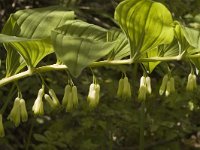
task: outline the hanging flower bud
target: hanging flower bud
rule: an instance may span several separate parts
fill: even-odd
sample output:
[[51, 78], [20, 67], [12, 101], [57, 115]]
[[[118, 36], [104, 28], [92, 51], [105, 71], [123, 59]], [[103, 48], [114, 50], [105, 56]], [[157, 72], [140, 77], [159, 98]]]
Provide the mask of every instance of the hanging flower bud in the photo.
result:
[[55, 107], [59, 107], [60, 105], [60, 103], [53, 89], [49, 89], [49, 94], [51, 97], [55, 106]]
[[20, 110], [21, 118], [22, 122], [26, 122], [28, 118], [28, 114], [26, 108], [25, 100], [24, 99], [20, 99]]
[[52, 109], [56, 108], [56, 107], [51, 97], [47, 94], [45, 94], [44, 97], [46, 101], [47, 101], [51, 108], [54, 108]]
[[36, 99], [32, 108], [33, 111], [35, 115], [43, 115], [44, 114], [43, 101], [42, 101], [44, 94], [44, 89], [42, 88], [38, 91], [38, 95]]
[[72, 88], [72, 99], [74, 107], [76, 107], [78, 104], [78, 99], [77, 88], [78, 87], [74, 86]]
[[93, 108], [96, 107], [99, 102], [99, 96], [100, 90], [100, 86], [101, 85], [92, 83], [90, 86], [88, 95], [87, 100], [89, 102], [89, 106]]
[[170, 79], [170, 91], [171, 93], [175, 92], [175, 88], [174, 79], [172, 76]]
[[64, 96], [62, 100], [62, 104], [63, 106], [67, 106], [67, 104], [69, 100], [69, 97], [71, 96], [69, 96], [72, 90], [72, 88], [69, 84], [65, 86]]
[[165, 92], [167, 85], [168, 79], [168, 75], [166, 74], [163, 78], [162, 83], [159, 90], [159, 94], [162, 95], [163, 95], [164, 91]]
[[5, 135], [4, 126], [3, 125], [3, 121], [2, 114], [0, 114], [0, 137], [4, 137]]
[[68, 112], [72, 111], [73, 107], [72, 93], [71, 91], [68, 96], [68, 99], [66, 107], [66, 112]]
[[197, 89], [196, 76], [196, 75], [192, 73], [190, 73], [188, 77], [188, 80], [186, 88], [187, 91], [193, 91], [196, 87]]
[[146, 77], [146, 83], [147, 91], [150, 95], [152, 91], [151, 86], [151, 80], [149, 76]]
[[197, 75], [193, 74], [193, 86], [195, 90], [197, 87], [197, 81], [196, 76]]
[[124, 79], [122, 77], [119, 81], [117, 95], [120, 99], [121, 98], [123, 94], [124, 84]]
[[17, 97], [14, 102], [14, 104], [12, 109], [8, 117], [6, 118], [8, 119], [13, 122], [14, 122], [14, 123], [16, 127], [19, 126], [20, 122], [20, 99], [21, 98]]
[[165, 94], [165, 96], [169, 96], [171, 91], [171, 83], [169, 79], [167, 82], [167, 84]]
[[126, 100], [131, 98], [131, 91], [130, 84], [127, 77], [125, 77], [124, 80], [124, 85], [123, 89], [122, 98]]
[[141, 101], [146, 100], [147, 89], [146, 84], [146, 79], [143, 75], [140, 80], [140, 86], [139, 90], [138, 99], [139, 100]]

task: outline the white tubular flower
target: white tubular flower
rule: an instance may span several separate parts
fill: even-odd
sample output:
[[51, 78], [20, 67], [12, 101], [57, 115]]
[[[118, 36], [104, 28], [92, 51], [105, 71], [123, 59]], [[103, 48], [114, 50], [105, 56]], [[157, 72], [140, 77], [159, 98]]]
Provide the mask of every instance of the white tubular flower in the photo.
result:
[[167, 85], [168, 79], [168, 75], [166, 74], [163, 78], [162, 83], [159, 90], [159, 94], [162, 95], [163, 95], [164, 91], [165, 92]]
[[72, 111], [73, 107], [72, 93], [71, 91], [68, 96], [68, 99], [66, 107], [66, 112], [68, 112]]
[[78, 104], [78, 97], [77, 88], [78, 87], [74, 86], [72, 88], [72, 101], [75, 108]]
[[22, 122], [26, 122], [28, 119], [28, 115], [26, 107], [25, 100], [24, 99], [20, 99], [20, 110], [21, 118]]
[[49, 94], [51, 97], [55, 106], [55, 107], [59, 107], [60, 105], [60, 103], [53, 89], [49, 89]]
[[56, 107], [53, 101], [49, 95], [47, 94], [45, 94], [44, 97], [46, 101], [47, 101], [51, 108], [54, 108], [52, 109], [56, 108]]
[[20, 122], [20, 99], [21, 98], [17, 97], [14, 102], [14, 103], [13, 107], [8, 117], [6, 118], [8, 119], [14, 123], [16, 127], [19, 126]]
[[0, 137], [4, 137], [5, 135], [4, 126], [3, 125], [3, 121], [2, 114], [0, 114]]
[[146, 83], [147, 91], [150, 95], [152, 91], [151, 86], [151, 80], [149, 76], [146, 77]]
[[131, 98], [131, 89], [130, 84], [127, 77], [125, 77], [124, 80], [124, 85], [123, 89], [122, 98], [126, 100]]
[[44, 113], [43, 103], [44, 89], [42, 88], [38, 91], [38, 95], [36, 99], [32, 108], [33, 111], [35, 115], [43, 115]]
[[172, 76], [170, 79], [170, 91], [171, 93], [175, 92], [175, 87], [174, 78]]
[[100, 90], [100, 86], [101, 85], [92, 83], [90, 86], [88, 95], [87, 100], [89, 102], [89, 106], [93, 108], [96, 107], [99, 102], [99, 96]]
[[147, 89], [146, 84], [146, 79], [143, 75], [140, 80], [140, 86], [139, 90], [138, 99], [139, 100], [141, 101], [146, 100]]
[[187, 91], [192, 91], [197, 88], [196, 77], [196, 75], [192, 73], [191, 72], [188, 76], [188, 80], [186, 88]]
[[67, 104], [70, 98], [70, 96], [69, 96], [72, 91], [72, 88], [69, 84], [65, 86], [65, 88], [64, 95], [62, 100], [62, 104], [64, 107], [68, 105]]
[[171, 92], [171, 83], [169, 79], [167, 82], [167, 84], [165, 94], [165, 96], [169, 96]]
[[122, 77], [119, 81], [118, 86], [117, 96], [120, 98], [121, 98], [123, 94], [124, 84], [124, 79]]

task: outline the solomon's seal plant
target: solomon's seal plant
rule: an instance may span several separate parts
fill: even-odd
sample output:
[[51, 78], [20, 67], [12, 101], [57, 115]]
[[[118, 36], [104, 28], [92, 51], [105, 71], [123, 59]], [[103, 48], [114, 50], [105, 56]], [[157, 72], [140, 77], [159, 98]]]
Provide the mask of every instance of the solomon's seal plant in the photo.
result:
[[[141, 64], [143, 70], [150, 74], [160, 65], [166, 64], [170, 67], [168, 62], [181, 61], [192, 64], [198, 69], [200, 69], [200, 63], [199, 59], [200, 55], [200, 31], [195, 29], [184, 26], [181, 22], [174, 20], [171, 13], [163, 4], [149, 0], [124, 0], [115, 8], [114, 18], [118, 28], [106, 28], [83, 21], [75, 12], [59, 6], [54, 6], [43, 8], [20, 10], [10, 16], [4, 26], [0, 36], [0, 43], [2, 43], [7, 53], [5, 77], [0, 80], [0, 87], [17, 81], [30, 76], [39, 75], [45, 72], [67, 70], [69, 78], [72, 76], [76, 78], [82, 75], [83, 70], [90, 68], [114, 66], [124, 73], [123, 66], [127, 65], [132, 66], [132, 64]], [[62, 102], [62, 107], [55, 92], [51, 89], [45, 94], [44, 84], [40, 90], [32, 107], [32, 110], [35, 115], [44, 115], [43, 97], [47, 101], [52, 108], [64, 108], [68, 113], [78, 106], [78, 98], [77, 87], [70, 80], [63, 90], [64, 92]], [[25, 102], [21, 97], [17, 97], [14, 101], [13, 107], [8, 117], [10, 121], [14, 122], [15, 126], [19, 125], [21, 120], [25, 122], [28, 118]], [[145, 107], [144, 102], [147, 98], [147, 94], [151, 94], [153, 92], [151, 88], [151, 78], [145, 75], [141, 77], [138, 95], [139, 103], [141, 103], [141, 114], [144, 114]], [[134, 86], [130, 84], [134, 77], [124, 75], [119, 81], [117, 95], [119, 98], [127, 100], [133, 97], [131, 90]], [[93, 108], [97, 106], [100, 101], [100, 86], [94, 78], [90, 85], [87, 99], [89, 106]], [[164, 75], [158, 94], [168, 96], [175, 91], [175, 83], [171, 73]], [[196, 77], [193, 73], [188, 76], [187, 90], [191, 91], [196, 88]], [[56, 55], [57, 63], [49, 65], [43, 65], [44, 63], [39, 64], [43, 58], [48, 57], [49, 54]], [[2, 113], [0, 116], [0, 135], [4, 136], [2, 120]], [[143, 137], [145, 135], [140, 132]]]

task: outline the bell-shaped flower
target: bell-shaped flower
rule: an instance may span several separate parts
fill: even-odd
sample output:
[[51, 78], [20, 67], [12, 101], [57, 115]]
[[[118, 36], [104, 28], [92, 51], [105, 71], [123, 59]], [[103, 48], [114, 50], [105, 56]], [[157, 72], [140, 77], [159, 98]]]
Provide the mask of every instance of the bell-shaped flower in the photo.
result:
[[55, 109], [56, 107], [51, 97], [47, 94], [45, 94], [44, 97], [46, 101], [47, 101], [51, 108]]
[[146, 79], [146, 85], [148, 94], [151, 94], [152, 91], [151, 86], [151, 80], [149, 76], [147, 76]]
[[66, 111], [69, 112], [75, 107], [77, 107], [78, 103], [78, 97], [77, 88], [76, 86], [72, 86], [68, 84], [68, 85], [65, 86], [65, 90], [64, 95], [62, 100], [62, 104], [65, 108], [66, 106]]
[[5, 135], [4, 126], [3, 125], [3, 121], [2, 114], [0, 114], [0, 137], [4, 137]]
[[97, 84], [92, 83], [89, 88], [89, 91], [87, 99], [88, 102], [90, 107], [93, 108], [97, 106], [98, 105], [100, 96], [99, 97], [100, 91], [100, 86], [101, 85]]
[[129, 81], [127, 77], [123, 77], [125, 78], [121, 78], [119, 81], [117, 95], [119, 98], [123, 98], [121, 99], [127, 100], [131, 98], [131, 89]]
[[188, 80], [186, 88], [187, 91], [192, 91], [197, 88], [196, 75], [192, 73], [191, 72], [188, 76]]
[[175, 92], [175, 87], [174, 78], [172, 76], [170, 79], [170, 91], [171, 93]]
[[64, 107], [67, 106], [68, 102], [70, 98], [70, 96], [69, 96], [72, 91], [72, 87], [68, 84], [65, 86], [64, 95], [62, 100], [62, 104]]
[[165, 94], [165, 96], [169, 96], [171, 92], [171, 83], [169, 79], [167, 82]]
[[72, 96], [73, 106], [76, 107], [77, 107], [78, 103], [78, 98], [77, 87], [76, 86], [72, 86]]
[[123, 94], [124, 84], [124, 79], [122, 77], [119, 81], [118, 86], [117, 95], [120, 99], [121, 98]]
[[169, 76], [168, 78], [168, 74], [166, 74], [163, 78], [159, 91], [159, 94], [162, 95], [163, 95], [166, 89]]
[[24, 99], [20, 99], [20, 110], [21, 118], [22, 122], [26, 122], [28, 119], [28, 115], [26, 107], [25, 100]]
[[38, 95], [36, 99], [32, 108], [33, 111], [35, 115], [43, 115], [44, 113], [43, 103], [44, 89], [42, 88], [38, 91]]
[[49, 89], [49, 94], [51, 97], [55, 106], [55, 107], [59, 107], [60, 105], [60, 103], [53, 89]]
[[146, 81], [146, 77], [142, 76], [140, 80], [140, 86], [139, 90], [138, 99], [139, 100], [141, 101], [146, 100], [147, 88]]
[[21, 98], [17, 97], [14, 102], [13, 107], [10, 113], [7, 118], [8, 119], [14, 123], [16, 127], [19, 126], [20, 122], [20, 112], [21, 114], [20, 109], [20, 99]]

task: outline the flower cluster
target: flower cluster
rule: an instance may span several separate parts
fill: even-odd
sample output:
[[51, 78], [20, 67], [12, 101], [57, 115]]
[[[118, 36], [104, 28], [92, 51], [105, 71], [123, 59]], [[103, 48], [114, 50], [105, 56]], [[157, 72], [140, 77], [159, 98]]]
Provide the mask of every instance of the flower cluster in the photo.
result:
[[140, 80], [140, 85], [138, 97], [138, 100], [142, 100], [140, 101], [146, 100], [146, 96], [148, 94], [146, 93], [151, 94], [152, 91], [151, 86], [151, 80], [149, 76], [145, 77], [146, 76], [142, 76]]
[[117, 95], [118, 97], [123, 99], [126, 100], [131, 98], [131, 89], [130, 84], [127, 77], [123, 77], [125, 78], [121, 78], [119, 81]]
[[100, 96], [100, 85], [96, 83], [92, 83], [89, 88], [89, 91], [87, 99], [88, 102], [90, 107], [93, 108], [97, 106], [99, 102]]
[[175, 92], [175, 88], [174, 79], [173, 77], [169, 77], [169, 76], [167, 73], [163, 78], [162, 83], [159, 90], [159, 94], [162, 95], [165, 93], [165, 96], [169, 96], [171, 93]]
[[21, 98], [17, 97], [14, 102], [13, 108], [12, 109], [8, 117], [9, 120], [13, 122], [14, 122], [14, 123], [16, 127], [19, 126], [20, 122], [20, 121], [25, 122], [26, 122], [28, 118], [28, 114], [26, 108], [25, 100]]
[[62, 104], [66, 109], [67, 112], [69, 112], [75, 107], [77, 107], [78, 103], [78, 98], [77, 87], [73, 85], [73, 86], [69, 84], [65, 86], [65, 88], [64, 95], [62, 100]]
[[192, 91], [197, 88], [196, 75], [194, 73], [190, 73], [188, 76], [188, 80], [186, 88], [187, 91]]

